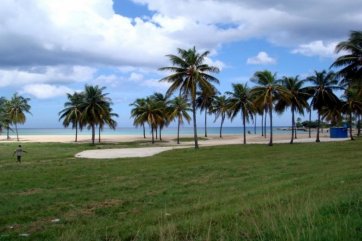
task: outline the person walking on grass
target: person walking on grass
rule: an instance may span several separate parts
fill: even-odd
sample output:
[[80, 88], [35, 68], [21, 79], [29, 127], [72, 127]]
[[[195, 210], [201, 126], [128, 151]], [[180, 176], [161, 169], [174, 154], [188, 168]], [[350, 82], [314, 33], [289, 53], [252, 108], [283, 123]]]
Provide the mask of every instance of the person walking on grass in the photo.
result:
[[23, 154], [24, 153], [28, 153], [24, 150], [23, 150], [21, 145], [19, 145], [17, 149], [14, 151], [13, 156], [16, 155], [17, 159], [17, 162], [21, 163], [21, 158]]

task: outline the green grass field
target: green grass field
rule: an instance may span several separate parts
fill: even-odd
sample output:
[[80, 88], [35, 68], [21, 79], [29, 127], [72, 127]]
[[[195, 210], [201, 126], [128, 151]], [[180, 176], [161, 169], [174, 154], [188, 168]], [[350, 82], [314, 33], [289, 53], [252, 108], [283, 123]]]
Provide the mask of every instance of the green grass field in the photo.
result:
[[109, 160], [74, 159], [74, 154], [82, 150], [94, 148], [133, 147], [142, 146], [146, 143], [130, 143], [114, 145], [104, 145], [93, 147], [87, 144], [23, 143], [26, 153], [21, 164], [17, 164], [12, 154], [18, 143], [0, 143], [0, 240], [100, 240], [104, 241], [123, 240], [308, 240], [362, 240], [362, 139], [351, 142], [296, 144], [282, 144], [271, 147], [264, 145], [234, 145], [202, 148], [196, 151], [192, 148], [165, 152], [153, 157]]

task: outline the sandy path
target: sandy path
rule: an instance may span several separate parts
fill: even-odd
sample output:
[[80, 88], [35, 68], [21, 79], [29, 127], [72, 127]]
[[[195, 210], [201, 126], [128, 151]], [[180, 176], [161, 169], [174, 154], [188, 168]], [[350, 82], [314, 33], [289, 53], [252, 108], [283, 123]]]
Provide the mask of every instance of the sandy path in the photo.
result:
[[[152, 156], [162, 152], [175, 149], [186, 148], [193, 148], [193, 142], [185, 142], [180, 145], [173, 143], [169, 143], [167, 147], [156, 147], [134, 148], [113, 149], [91, 150], [83, 151], [75, 155], [79, 158], [104, 159], [122, 158], [131, 157], [143, 157]], [[215, 136], [207, 140], [199, 141], [199, 144], [201, 147], [206, 146], [229, 145], [241, 144], [243, 139], [239, 136], [225, 136], [223, 139], [217, 138]], [[269, 139], [261, 138], [255, 135], [253, 139], [252, 136], [249, 136], [248, 144], [269, 144]], [[276, 137], [273, 143], [277, 144], [282, 143], [290, 143], [289, 135], [287, 136], [276, 136]], [[348, 138], [338, 138], [320, 137], [321, 142], [342, 141], [350, 140]], [[308, 143], [315, 142], [315, 138], [304, 138], [306, 137], [294, 140], [295, 143]]]
[[152, 156], [159, 153], [170, 150], [184, 148], [189, 148], [186, 146], [182, 146], [180, 147], [155, 147], [135, 148], [131, 148], [113, 149], [93, 150], [89, 150], [81, 152], [76, 154], [75, 157], [81, 158], [100, 159], [107, 159], [135, 157], [143, 157]]

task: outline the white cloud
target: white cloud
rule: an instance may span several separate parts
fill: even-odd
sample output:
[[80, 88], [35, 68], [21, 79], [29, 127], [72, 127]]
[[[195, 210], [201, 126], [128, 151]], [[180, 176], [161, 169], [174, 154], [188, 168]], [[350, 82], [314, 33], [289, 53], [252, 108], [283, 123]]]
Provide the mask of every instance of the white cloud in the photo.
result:
[[96, 73], [96, 69], [88, 67], [82, 66], [65, 66], [43, 67], [38, 67], [22, 68], [10, 69], [6, 69], [0, 70], [0, 87], [13, 86], [21, 86], [29, 84], [41, 83], [48, 84], [68, 84], [76, 82], [86, 82], [92, 79]]
[[57, 97], [61, 96], [65, 96], [66, 93], [72, 93], [75, 91], [65, 86], [61, 86], [45, 84], [29, 84], [31, 85], [27, 85], [22, 88], [21, 93], [29, 94], [39, 99], [48, 99]]
[[169, 86], [170, 85], [166, 82], [160, 82], [159, 79], [147, 78], [142, 74], [136, 72], [132, 72], [126, 80], [132, 83], [142, 87], [147, 87], [152, 89], [155, 91], [165, 91]]
[[[224, 43], [254, 38], [265, 38], [277, 44], [292, 47], [321, 39], [325, 41], [340, 39], [346, 35], [346, 29], [359, 29], [362, 23], [362, 5], [355, 0], [337, 1], [323, 0], [316, 2], [311, 0], [301, 1], [282, 1], [212, 0], [190, 0], [186, 1], [176, 0], [133, 0], [139, 4], [145, 4], [152, 12], [150, 18], [130, 18], [116, 14], [112, 8], [113, 0], [80, 0], [75, 2], [71, 0], [60, 1], [54, 0], [28, 0], [23, 3], [11, 0], [3, 0], [0, 12], [0, 21], [2, 25], [0, 32], [0, 66], [69, 65], [102, 65], [144, 67], [158, 68], [168, 62], [164, 55], [174, 52], [177, 47], [186, 48], [195, 46], [199, 49], [215, 49]], [[328, 12], [323, 10], [328, 3]]]
[[267, 53], [262, 51], [257, 54], [257, 56], [251, 57], [247, 59], [247, 64], [263, 65], [270, 64], [276, 64], [276, 60], [268, 55]]
[[307, 44], [302, 44], [292, 51], [292, 53], [297, 54], [301, 54], [307, 56], [314, 56], [329, 57], [333, 58], [336, 57], [336, 53], [334, 51], [337, 44], [337, 42], [334, 42], [326, 43], [320, 40], [316, 41], [314, 41]]

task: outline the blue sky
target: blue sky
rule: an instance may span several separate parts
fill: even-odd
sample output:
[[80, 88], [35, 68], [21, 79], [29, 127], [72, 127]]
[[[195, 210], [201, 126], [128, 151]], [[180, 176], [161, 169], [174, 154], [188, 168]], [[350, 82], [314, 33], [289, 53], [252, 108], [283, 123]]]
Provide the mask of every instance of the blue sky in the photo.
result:
[[[114, 111], [119, 114], [118, 127], [132, 127], [129, 104], [137, 98], [167, 90], [167, 84], [157, 81], [166, 75], [156, 69], [169, 65], [166, 54], [176, 53], [176, 48], [189, 48], [194, 46], [201, 51], [209, 50], [211, 53], [207, 63], [220, 67], [221, 71], [216, 77], [220, 79], [219, 91], [224, 92], [230, 90], [232, 83], [244, 83], [249, 81], [255, 71], [266, 69], [277, 73], [278, 77], [298, 75], [302, 78], [312, 74], [314, 70], [328, 69], [335, 58], [334, 47], [340, 41], [347, 39], [350, 30], [358, 30], [362, 24], [362, 6], [358, 0], [322, 0], [318, 1], [262, 0], [257, 1], [235, 0], [68, 0], [31, 0], [23, 2], [12, 0], [3, 0], [0, 10], [0, 95], [9, 98], [16, 92], [31, 99], [32, 113], [23, 127], [59, 127], [58, 114], [66, 100], [66, 93], [82, 90], [85, 84], [107, 86], [106, 91], [114, 102]], [[290, 125], [290, 114], [286, 113], [274, 119], [274, 125]], [[236, 118], [233, 123], [227, 122], [226, 126], [241, 126]], [[217, 126], [218, 122], [214, 124], [211, 116], [209, 124]], [[203, 121], [200, 117], [198, 121], [202, 126]]]

